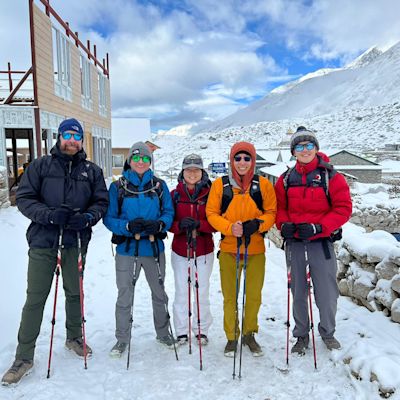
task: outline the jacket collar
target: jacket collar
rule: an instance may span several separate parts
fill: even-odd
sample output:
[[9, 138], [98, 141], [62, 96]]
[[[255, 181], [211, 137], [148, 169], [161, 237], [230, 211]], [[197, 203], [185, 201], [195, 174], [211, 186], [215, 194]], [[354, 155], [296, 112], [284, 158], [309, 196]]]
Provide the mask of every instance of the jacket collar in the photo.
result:
[[124, 177], [135, 186], [139, 187], [140, 188], [144, 187], [148, 182], [150, 182], [153, 177], [153, 172], [151, 169], [147, 170], [141, 178], [139, 176], [136, 172], [131, 169], [123, 171], [123, 175]]

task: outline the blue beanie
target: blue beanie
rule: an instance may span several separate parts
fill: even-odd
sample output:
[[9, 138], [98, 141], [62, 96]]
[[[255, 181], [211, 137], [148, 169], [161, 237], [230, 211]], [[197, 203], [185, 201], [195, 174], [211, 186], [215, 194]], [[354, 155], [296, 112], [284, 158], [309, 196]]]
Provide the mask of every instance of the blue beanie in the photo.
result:
[[83, 129], [81, 123], [80, 125], [79, 121], [74, 118], [70, 118], [65, 120], [60, 123], [58, 130], [58, 135], [62, 135], [64, 132], [69, 131], [75, 132], [81, 134], [83, 140], [84, 134]]

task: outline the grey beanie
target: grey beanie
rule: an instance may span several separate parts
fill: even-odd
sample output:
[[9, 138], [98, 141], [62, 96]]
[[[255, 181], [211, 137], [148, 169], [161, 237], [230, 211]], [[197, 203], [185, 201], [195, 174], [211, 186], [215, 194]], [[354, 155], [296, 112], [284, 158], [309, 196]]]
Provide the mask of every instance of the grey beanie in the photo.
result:
[[194, 168], [203, 169], [203, 162], [202, 157], [196, 154], [190, 154], [185, 157], [182, 164], [182, 170], [189, 168]]
[[152, 161], [152, 153], [149, 147], [143, 142], [138, 142], [134, 144], [133, 144], [130, 149], [129, 151], [127, 160], [128, 162], [129, 163], [133, 155], [138, 154], [138, 155], [147, 156], [151, 158]]
[[315, 133], [307, 129], [303, 126], [299, 126], [296, 131], [292, 136], [290, 144], [290, 149], [292, 154], [294, 154], [294, 150], [295, 146], [301, 142], [306, 141], [308, 141], [314, 143], [317, 148], [318, 151], [319, 149], [319, 143], [315, 135]]

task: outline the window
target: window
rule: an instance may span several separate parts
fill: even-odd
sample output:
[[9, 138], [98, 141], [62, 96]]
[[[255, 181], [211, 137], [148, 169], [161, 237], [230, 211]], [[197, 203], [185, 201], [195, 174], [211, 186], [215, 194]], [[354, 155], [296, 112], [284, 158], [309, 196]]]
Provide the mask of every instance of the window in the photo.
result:
[[98, 73], [98, 82], [99, 102], [99, 114], [102, 116], [107, 117], [107, 98], [106, 94], [107, 84], [106, 78], [100, 73]]
[[113, 168], [117, 168], [121, 167], [121, 169], [124, 165], [124, 155], [122, 154], [113, 154], [112, 157], [112, 164]]
[[81, 103], [82, 107], [92, 111], [93, 109], [92, 93], [91, 86], [91, 69], [89, 61], [82, 55], [80, 57], [80, 62], [81, 84]]
[[68, 101], [72, 101], [71, 74], [71, 66], [70, 43], [64, 35], [60, 31], [53, 27], [52, 29], [53, 49], [53, 67], [54, 71], [55, 93], [58, 96]]

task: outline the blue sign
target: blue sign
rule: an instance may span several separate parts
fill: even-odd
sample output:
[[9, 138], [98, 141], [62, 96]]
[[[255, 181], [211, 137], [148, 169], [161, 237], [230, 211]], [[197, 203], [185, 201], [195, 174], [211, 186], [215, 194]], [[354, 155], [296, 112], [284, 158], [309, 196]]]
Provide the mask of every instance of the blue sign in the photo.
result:
[[214, 162], [209, 164], [209, 169], [214, 173], [226, 173], [227, 169], [226, 164], [225, 162]]

